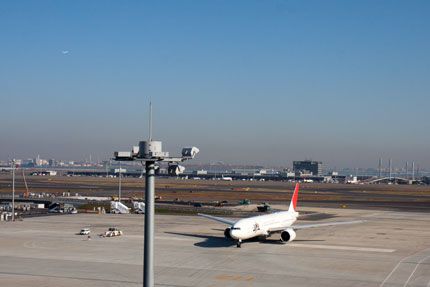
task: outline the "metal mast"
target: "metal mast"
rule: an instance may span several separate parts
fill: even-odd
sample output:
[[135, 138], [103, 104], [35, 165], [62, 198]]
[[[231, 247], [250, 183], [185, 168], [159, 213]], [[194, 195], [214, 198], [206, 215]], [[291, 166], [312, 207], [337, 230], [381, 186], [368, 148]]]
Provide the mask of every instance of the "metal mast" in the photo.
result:
[[199, 151], [199, 149], [195, 147], [184, 147], [182, 150], [182, 157], [169, 157], [169, 152], [162, 152], [162, 141], [152, 141], [152, 102], [150, 102], [149, 135], [149, 140], [139, 142], [138, 150], [134, 148], [132, 152], [114, 152], [115, 160], [122, 161], [132, 161], [137, 160], [145, 163], [145, 167], [146, 173], [145, 177], [146, 181], [145, 188], [145, 221], [144, 232], [143, 285], [146, 287], [154, 287], [154, 214], [155, 208], [154, 204], [155, 190], [155, 163], [160, 161], [167, 162], [170, 164], [177, 163], [187, 160], [193, 159]]
[[15, 160], [13, 160], [12, 163], [12, 181], [13, 179], [12, 186], [12, 193], [13, 191], [12, 198], [12, 222], [15, 221], [15, 188]]
[[145, 205], [145, 215], [144, 238], [144, 273], [143, 278], [145, 287], [154, 287], [154, 214], [155, 207], [154, 209], [155, 185], [155, 161], [146, 161], [146, 170]]
[[405, 175], [407, 181], [408, 179], [408, 161], [406, 161], [405, 171]]
[[392, 177], [392, 161], [390, 158], [389, 163], [389, 178], [391, 181]]
[[119, 170], [119, 183], [118, 198], [118, 202], [122, 201], [121, 200], [121, 163], [120, 161]]
[[[145, 287], [150, 287], [154, 286], [154, 217], [155, 211], [154, 213], [155, 181], [155, 161], [146, 161], [146, 173], [145, 180], [146, 178], [145, 195], [145, 215], [144, 238], [144, 279], [143, 277]], [[150, 101], [149, 120], [149, 139], [147, 143], [148, 153], [152, 144], [152, 101]], [[145, 157], [149, 157], [149, 153], [147, 155], [145, 150]]]
[[382, 174], [382, 158], [379, 158], [379, 178], [381, 178]]
[[149, 119], [149, 142], [153, 141], [152, 140], [152, 101], [150, 101]]

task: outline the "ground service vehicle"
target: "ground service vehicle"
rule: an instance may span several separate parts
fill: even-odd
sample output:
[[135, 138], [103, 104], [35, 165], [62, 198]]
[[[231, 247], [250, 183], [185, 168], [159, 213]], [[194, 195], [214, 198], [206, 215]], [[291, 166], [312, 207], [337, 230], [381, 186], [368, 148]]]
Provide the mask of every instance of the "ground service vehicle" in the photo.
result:
[[123, 235], [123, 232], [116, 227], [112, 227], [107, 230], [109, 231], [107, 231], [102, 235], [105, 237], [111, 237]]
[[83, 229], [78, 233], [81, 235], [89, 235], [91, 231], [90, 230], [89, 228], [85, 228]]

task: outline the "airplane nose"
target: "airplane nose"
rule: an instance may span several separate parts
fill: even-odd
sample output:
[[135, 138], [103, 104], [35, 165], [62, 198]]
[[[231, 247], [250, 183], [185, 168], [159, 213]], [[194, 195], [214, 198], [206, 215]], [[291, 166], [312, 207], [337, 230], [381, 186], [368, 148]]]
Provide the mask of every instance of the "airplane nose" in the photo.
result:
[[231, 228], [230, 233], [231, 238], [236, 239], [238, 239], [238, 230], [234, 230], [232, 229]]

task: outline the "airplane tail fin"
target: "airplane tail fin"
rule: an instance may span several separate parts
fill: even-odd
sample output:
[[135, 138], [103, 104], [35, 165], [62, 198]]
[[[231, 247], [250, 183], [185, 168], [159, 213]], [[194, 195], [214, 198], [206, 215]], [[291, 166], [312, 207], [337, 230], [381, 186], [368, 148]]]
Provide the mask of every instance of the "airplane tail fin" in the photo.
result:
[[296, 184], [293, 196], [291, 201], [290, 204], [288, 211], [289, 212], [296, 212], [297, 201], [299, 188], [299, 183], [296, 183]]

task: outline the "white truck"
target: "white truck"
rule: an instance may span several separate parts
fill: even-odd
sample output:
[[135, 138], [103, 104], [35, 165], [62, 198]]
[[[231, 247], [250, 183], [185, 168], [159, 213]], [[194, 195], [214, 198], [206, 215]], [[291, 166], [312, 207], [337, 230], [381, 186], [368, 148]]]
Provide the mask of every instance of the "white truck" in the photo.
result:
[[134, 212], [138, 214], [144, 214], [145, 212], [145, 203], [143, 202], [139, 202], [135, 201], [134, 203], [133, 201]]
[[103, 237], [112, 237], [119, 236], [123, 235], [123, 232], [116, 227], [112, 227], [107, 230], [109, 231], [104, 232]]
[[90, 235], [91, 231], [90, 232], [90, 228], [86, 228], [82, 229], [79, 233], [81, 235]]

